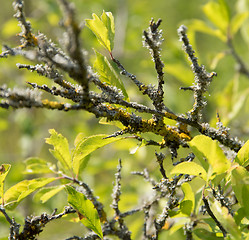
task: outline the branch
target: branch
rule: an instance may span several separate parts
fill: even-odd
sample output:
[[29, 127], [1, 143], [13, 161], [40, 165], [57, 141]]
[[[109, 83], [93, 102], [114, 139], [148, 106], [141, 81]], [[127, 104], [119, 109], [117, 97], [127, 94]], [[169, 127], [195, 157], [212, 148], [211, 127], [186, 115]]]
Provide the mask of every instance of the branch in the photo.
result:
[[88, 93], [89, 89], [87, 75], [87, 71], [83, 54], [81, 49], [80, 38], [80, 34], [81, 30], [76, 20], [75, 19], [75, 12], [74, 7], [72, 3], [68, 3], [67, 0], [59, 0], [59, 2], [63, 10], [64, 16], [63, 26], [66, 28], [66, 38], [64, 38], [64, 42], [70, 57], [76, 64], [77, 62], [78, 70], [78, 74], [77, 79], [83, 88], [84, 92]]
[[197, 58], [194, 54], [195, 52], [189, 42], [188, 38], [186, 34], [187, 28], [183, 25], [179, 27], [178, 32], [180, 39], [183, 43], [183, 48], [188, 55], [190, 60], [192, 63], [191, 67], [195, 75], [195, 83], [193, 87], [190, 88], [192, 89], [194, 93], [194, 97], [195, 101], [192, 110], [188, 112], [189, 118], [195, 121], [199, 121], [202, 115], [201, 110], [205, 107], [206, 103], [204, 94], [207, 92], [209, 86], [212, 80], [213, 76], [216, 76], [216, 73], [210, 73], [212, 74], [207, 73], [204, 66], [199, 66]]
[[226, 231], [221, 224], [217, 219], [213, 213], [209, 206], [208, 200], [206, 199], [204, 195], [203, 194], [203, 198], [202, 199], [204, 203], [206, 210], [212, 219], [214, 220], [216, 224], [219, 228], [223, 234], [223, 237], [226, 237], [227, 233]]
[[243, 74], [247, 77], [249, 78], [249, 71], [246, 65], [242, 59], [238, 54], [236, 51], [232, 41], [232, 37], [228, 35], [227, 40], [227, 44], [230, 50], [231, 55], [233, 56], [236, 61], [238, 65], [238, 71], [242, 74]]
[[153, 18], [150, 23], [150, 28], [149, 26], [148, 32], [146, 31], [143, 32], [144, 36], [144, 46], [150, 49], [150, 53], [151, 53], [153, 60], [155, 64], [155, 68], [157, 72], [158, 84], [157, 94], [153, 97], [153, 104], [157, 110], [162, 111], [164, 108], [163, 98], [164, 94], [163, 86], [164, 82], [164, 73], [163, 71], [164, 65], [160, 57], [161, 45], [163, 41], [162, 32], [162, 30], [158, 30], [159, 27], [162, 21], [160, 18], [155, 24]]

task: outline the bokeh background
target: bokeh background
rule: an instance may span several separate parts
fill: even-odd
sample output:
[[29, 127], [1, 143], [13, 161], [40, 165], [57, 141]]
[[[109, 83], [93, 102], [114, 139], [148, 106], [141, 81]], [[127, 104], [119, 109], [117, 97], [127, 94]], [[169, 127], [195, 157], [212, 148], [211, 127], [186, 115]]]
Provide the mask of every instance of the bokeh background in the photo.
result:
[[[204, 64], [209, 72], [215, 71], [219, 75], [214, 79], [207, 96], [208, 105], [204, 112], [203, 120], [215, 127], [216, 121], [216, 110], [220, 115], [221, 121], [231, 129], [232, 134], [243, 140], [248, 139], [249, 125], [249, 111], [248, 107], [249, 79], [238, 73], [236, 61], [229, 53], [229, 49], [225, 42], [214, 36], [196, 31], [194, 26], [196, 19], [204, 21], [210, 28], [217, 29], [203, 12], [203, 6], [211, 1], [203, 0], [163, 0], [72, 0], [76, 7], [78, 21], [84, 23], [84, 19], [91, 18], [92, 12], [100, 16], [103, 10], [112, 12], [115, 18], [116, 30], [114, 54], [122, 63], [128, 71], [136, 75], [139, 80], [147, 84], [157, 84], [157, 79], [150, 53], [142, 45], [142, 31], [148, 28], [151, 18], [163, 20], [161, 26], [165, 40], [162, 46], [161, 56], [165, 64], [165, 101], [167, 106], [178, 114], [183, 114], [192, 108], [193, 100], [192, 92], [180, 90], [180, 87], [190, 86], [194, 80], [188, 59], [182, 49], [177, 34], [177, 28], [184, 23], [189, 29], [189, 36], [199, 58], [199, 63]], [[8, 110], [0, 109], [0, 163], [9, 163], [13, 165], [6, 181], [6, 188], [26, 178], [33, 178], [22, 174], [25, 168], [24, 161], [28, 157], [37, 156], [52, 162], [56, 161], [49, 152], [49, 148], [44, 139], [49, 136], [48, 130], [53, 128], [67, 138], [71, 147], [77, 134], [82, 133], [86, 136], [104, 133], [110, 134], [118, 129], [114, 126], [101, 124], [93, 115], [83, 111], [68, 112], [33, 109]], [[88, 167], [80, 177], [91, 186], [110, 212], [112, 186], [118, 158], [122, 159], [124, 165], [123, 170], [121, 210], [129, 210], [147, 200], [152, 193], [151, 186], [138, 177], [129, 175], [131, 171], [142, 171], [145, 167], [157, 181], [161, 178], [154, 154], [158, 149], [154, 147], [139, 147], [136, 140], [129, 139], [110, 145], [92, 154]], [[35, 33], [39, 31], [45, 34], [58, 44], [63, 35], [63, 29], [58, 26], [62, 15], [56, 0], [46, 0], [40, 1], [24, 0], [26, 16], [30, 20]], [[26, 70], [17, 70], [16, 63], [31, 63], [18, 56], [0, 60], [0, 85], [5, 84], [11, 88], [28, 88], [26, 81], [52, 86], [50, 81]], [[11, 1], [1, 1], [0, 16], [0, 47], [7, 45], [13, 47], [19, 45], [19, 37], [16, 35], [20, 30], [15, 19]], [[21, 223], [26, 215], [38, 215], [44, 212], [51, 213], [56, 207], [60, 212], [66, 203], [66, 195], [62, 193], [42, 205], [37, 198], [28, 198], [20, 204], [16, 211], [11, 213]], [[83, 234], [85, 228], [78, 224], [69, 224], [65, 229], [61, 227], [67, 220], [59, 220], [47, 226], [39, 239], [63, 239], [70, 236]], [[233, 39], [235, 48], [242, 59], [247, 63], [249, 42], [248, 31], [248, 20], [245, 21]], [[94, 53], [93, 48], [105, 54], [103, 49], [89, 29], [84, 27], [82, 33], [82, 46], [88, 53], [88, 60], [91, 65], [94, 60]], [[249, 10], [249, 4], [247, 0], [225, 0], [229, 7], [231, 18], [241, 12]], [[151, 104], [128, 80], [123, 78], [131, 100], [149, 105]], [[142, 223], [142, 214], [135, 217], [131, 217], [127, 219], [133, 232], [133, 238], [137, 240], [141, 233]], [[0, 239], [6, 237], [8, 232], [8, 226], [0, 215]], [[180, 149], [178, 157], [185, 157], [188, 151]], [[168, 156], [166, 162], [171, 165], [170, 155], [165, 149], [163, 152]], [[148, 134], [145, 137], [157, 140], [156, 136]], [[168, 235], [167, 230], [162, 235], [162, 239]], [[175, 234], [179, 240], [183, 236]]]

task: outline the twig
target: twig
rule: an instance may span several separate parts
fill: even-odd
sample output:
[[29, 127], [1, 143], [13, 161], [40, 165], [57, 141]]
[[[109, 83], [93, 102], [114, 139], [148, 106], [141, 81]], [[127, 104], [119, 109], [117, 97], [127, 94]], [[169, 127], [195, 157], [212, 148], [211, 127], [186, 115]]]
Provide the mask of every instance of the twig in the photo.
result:
[[28, 46], [36, 46], [37, 44], [37, 39], [33, 33], [32, 34], [32, 30], [30, 22], [26, 20], [26, 18], [24, 12], [24, 1], [22, 0], [15, 0], [13, 3], [13, 7], [16, 12], [14, 16], [18, 21], [22, 29], [22, 32], [19, 34], [22, 38], [22, 40], [21, 40], [23, 44], [19, 47], [20, 49], [24, 48]]
[[246, 65], [242, 59], [237, 53], [234, 47], [231, 36], [228, 35], [227, 40], [227, 44], [230, 50], [231, 55], [233, 56], [236, 61], [238, 65], [238, 71], [243, 74], [249, 78], [249, 71]]
[[186, 33], [187, 29], [184, 25], [183, 25], [179, 27], [178, 32], [180, 39], [183, 43], [183, 47], [185, 51], [188, 55], [190, 60], [192, 63], [192, 69], [195, 75], [195, 84], [192, 88], [194, 92], [194, 96], [195, 102], [193, 106], [193, 109], [188, 113], [190, 118], [191, 119], [195, 121], [199, 121], [201, 117], [201, 112], [204, 107], [205, 107], [206, 103], [204, 93], [207, 92], [209, 84], [211, 83], [213, 76], [216, 76], [216, 73], [210, 73], [212, 74], [207, 73], [204, 66], [200, 66], [198, 62], [197, 58], [194, 53], [195, 53], [190, 44]]
[[155, 153], [157, 160], [158, 163], [160, 167], [160, 171], [163, 177], [164, 178], [166, 179], [167, 178], [165, 170], [163, 166], [163, 162], [165, 158], [165, 155], [163, 153], [159, 153], [159, 155], [156, 151]]
[[157, 110], [162, 111], [164, 107], [163, 99], [164, 93], [163, 87], [164, 81], [164, 71], [163, 73], [164, 64], [161, 59], [160, 57], [161, 45], [163, 41], [162, 32], [162, 31], [158, 29], [162, 21], [160, 18], [155, 24], [153, 18], [150, 23], [150, 26], [148, 30], [143, 32], [144, 36], [144, 45], [149, 48], [154, 62], [155, 64], [155, 68], [157, 72], [158, 83], [158, 87], [156, 96], [154, 96], [153, 100], [153, 104]]
[[81, 30], [79, 26], [78, 25], [77, 21], [75, 21], [75, 13], [73, 3], [69, 4], [67, 0], [59, 0], [60, 5], [62, 6], [65, 17], [63, 26], [65, 27], [67, 31], [66, 30], [67, 35], [65, 44], [72, 60], [77, 63], [79, 69], [78, 70], [78, 76], [76, 76], [76, 77], [78, 81], [82, 86], [83, 87], [83, 91], [87, 94], [89, 90], [87, 75], [87, 71], [84, 58], [82, 53], [80, 41], [80, 34]]
[[226, 237], [227, 233], [226, 231], [221, 224], [217, 219], [213, 213], [209, 206], [208, 200], [206, 199], [204, 195], [203, 194], [203, 198], [202, 199], [204, 203], [206, 210], [212, 219], [214, 220], [216, 224], [219, 228], [223, 234], [223, 237]]
[[121, 182], [120, 184], [121, 178], [121, 174], [122, 166], [121, 159], [119, 159], [119, 163], [117, 168], [117, 172], [115, 175], [115, 184], [113, 190], [112, 198], [113, 200], [111, 206], [113, 209], [115, 213], [114, 219], [118, 219], [117, 220], [119, 224], [120, 231], [124, 232], [122, 234], [124, 237], [124, 239], [131, 239], [131, 233], [128, 229], [124, 222], [124, 220], [121, 216], [120, 217], [121, 213], [119, 209], [119, 204], [121, 193]]
[[0, 205], [0, 212], [2, 212], [4, 216], [11, 226], [13, 223], [13, 222], [6, 212], [5, 207], [4, 209], [3, 205]]

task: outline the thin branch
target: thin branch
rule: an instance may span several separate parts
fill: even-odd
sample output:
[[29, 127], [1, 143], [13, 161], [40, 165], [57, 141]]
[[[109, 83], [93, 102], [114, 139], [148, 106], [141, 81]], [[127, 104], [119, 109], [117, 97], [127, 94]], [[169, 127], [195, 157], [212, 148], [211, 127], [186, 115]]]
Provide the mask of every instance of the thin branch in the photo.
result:
[[178, 32], [180, 39], [183, 43], [183, 48], [188, 55], [190, 60], [192, 63], [191, 67], [195, 75], [195, 83], [193, 87], [194, 95], [195, 103], [194, 101], [193, 109], [188, 113], [190, 118], [191, 119], [195, 121], [199, 121], [202, 115], [201, 110], [205, 107], [206, 103], [204, 94], [206, 93], [210, 84], [212, 80], [213, 76], [216, 76], [216, 73], [210, 73], [212, 74], [207, 73], [204, 66], [199, 65], [197, 57], [195, 57], [195, 52], [189, 42], [186, 32], [187, 32], [187, 28], [183, 25], [179, 27]]
[[222, 225], [217, 219], [213, 213], [209, 206], [208, 200], [206, 199], [204, 195], [203, 194], [203, 198], [202, 199], [204, 203], [206, 210], [210, 216], [215, 222], [216, 224], [219, 228], [223, 234], [223, 237], [226, 237], [227, 233], [223, 226]]
[[13, 221], [12, 220], [6, 212], [5, 207], [4, 209], [3, 205], [0, 205], [0, 212], [2, 212], [2, 213], [6, 219], [9, 223], [11, 226], [13, 223]]
[[167, 178], [165, 170], [163, 166], [163, 162], [165, 158], [165, 155], [163, 153], [159, 153], [158, 155], [157, 151], [155, 154], [157, 159], [157, 161], [160, 167], [160, 171], [163, 177], [164, 178], [166, 179]]
[[249, 71], [246, 65], [242, 59], [238, 54], [236, 51], [234, 46], [232, 40], [231, 36], [228, 36], [227, 39], [227, 44], [230, 50], [231, 55], [233, 56], [236, 61], [238, 65], [238, 71], [242, 74], [243, 74], [247, 77], [249, 78]]
[[64, 15], [65, 15], [63, 25], [66, 29], [67, 37], [63, 39], [66, 40], [65, 43], [66, 46], [69, 54], [72, 60], [77, 63], [79, 70], [78, 69], [79, 72], [77, 78], [78, 82], [82, 85], [84, 93], [88, 93], [89, 89], [87, 75], [87, 71], [86, 67], [85, 62], [81, 48], [80, 39], [80, 34], [81, 30], [76, 20], [75, 19], [75, 12], [73, 4], [68, 2], [67, 0], [59, 0], [60, 5], [62, 6]]
[[118, 219], [117, 220], [119, 224], [120, 231], [122, 231], [124, 236], [125, 236], [125, 239], [131, 239], [131, 233], [128, 229], [124, 222], [124, 219], [120, 217], [121, 213], [119, 209], [119, 204], [121, 193], [121, 182], [120, 184], [121, 178], [121, 174], [122, 166], [121, 159], [119, 159], [119, 163], [117, 168], [117, 172], [115, 175], [115, 184], [113, 189], [112, 198], [113, 200], [111, 206], [113, 209], [115, 213], [114, 219]]
[[157, 72], [158, 83], [158, 87], [156, 96], [154, 96], [153, 100], [153, 104], [156, 108], [157, 110], [162, 111], [164, 107], [163, 99], [164, 95], [163, 84], [164, 86], [164, 71], [163, 73], [164, 64], [161, 59], [160, 53], [161, 49], [161, 45], [163, 41], [162, 32], [162, 30], [158, 30], [159, 27], [162, 21], [160, 18], [155, 24], [153, 18], [150, 23], [150, 26], [148, 31], [143, 31], [144, 37], [144, 45], [149, 48], [154, 62], [155, 64], [155, 68]]
[[13, 7], [16, 13], [15, 13], [14, 17], [17, 18], [18, 21], [22, 29], [22, 32], [19, 34], [22, 38], [22, 40], [21, 40], [23, 44], [20, 47], [20, 49], [24, 48], [28, 46], [36, 46], [37, 44], [37, 39], [33, 33], [32, 34], [32, 30], [30, 22], [26, 20], [26, 18], [24, 12], [24, 1], [22, 0], [16, 0], [14, 1], [13, 2]]

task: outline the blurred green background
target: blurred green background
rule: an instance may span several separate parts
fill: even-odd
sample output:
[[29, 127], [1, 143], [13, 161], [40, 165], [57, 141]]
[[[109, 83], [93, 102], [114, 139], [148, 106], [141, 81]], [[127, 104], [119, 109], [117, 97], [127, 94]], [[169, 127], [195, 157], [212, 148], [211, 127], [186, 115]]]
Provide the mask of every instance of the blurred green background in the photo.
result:
[[[142, 46], [142, 33], [149, 25], [151, 18], [164, 20], [161, 26], [165, 40], [162, 46], [161, 56], [165, 64], [165, 101], [167, 106], [178, 114], [185, 113], [192, 108], [193, 100], [192, 93], [179, 90], [181, 86], [190, 86], [194, 80], [189, 63], [178, 39], [177, 28], [183, 23], [190, 29], [189, 36], [196, 51], [200, 64], [204, 64], [209, 72], [215, 71], [218, 75], [211, 84], [209, 93], [207, 97], [208, 105], [204, 113], [204, 121], [208, 122], [215, 127], [217, 110], [222, 121], [228, 126], [233, 134], [244, 140], [248, 138], [249, 114], [248, 103], [249, 79], [237, 72], [236, 63], [232, 56], [228, 54], [229, 50], [226, 43], [214, 36], [194, 31], [194, 19], [202, 20], [209, 26], [215, 30], [215, 25], [211, 23], [203, 11], [203, 6], [211, 1], [203, 0], [169, 0], [165, 1], [157, 0], [73, 0], [76, 7], [78, 21], [84, 23], [84, 19], [91, 18], [92, 12], [100, 16], [103, 10], [112, 12], [115, 18], [116, 30], [114, 54], [123, 64], [128, 71], [136, 75], [139, 80], [147, 84], [157, 84], [157, 78], [149, 51]], [[49, 136], [48, 129], [54, 128], [58, 132], [68, 138], [69, 143], [73, 148], [73, 142], [78, 133], [83, 132], [85, 136], [104, 133], [110, 134], [117, 130], [114, 126], [99, 124], [97, 120], [93, 115], [83, 111], [73, 112], [65, 112], [36, 109], [5, 110], [0, 108], [0, 163], [12, 163], [12, 169], [6, 182], [6, 188], [25, 178], [23, 161], [30, 156], [38, 156], [49, 161], [54, 161], [48, 150], [49, 146], [45, 144], [44, 138]], [[161, 150], [154, 147], [143, 147], [138, 149], [135, 154], [129, 153], [138, 146], [136, 141], [131, 139], [116, 143], [99, 150], [91, 156], [91, 160], [82, 177], [94, 190], [108, 209], [111, 202], [112, 183], [119, 157], [123, 160], [123, 197], [121, 201], [121, 210], [128, 210], [149, 198], [152, 192], [151, 186], [138, 177], [130, 176], [130, 172], [147, 168], [155, 179], [160, 180], [160, 175], [154, 153]], [[35, 34], [39, 31], [45, 34], [58, 44], [63, 34], [63, 30], [58, 25], [62, 16], [60, 9], [54, 0], [33, 1], [25, 0], [26, 17], [31, 21]], [[0, 85], [5, 84], [9, 87], [28, 88], [26, 81], [51, 85], [48, 80], [28, 71], [17, 69], [16, 63], [30, 63], [21, 57], [10, 57], [6, 59], [0, 59]], [[7, 45], [13, 47], [19, 44], [19, 37], [15, 35], [20, 31], [16, 20], [12, 17], [14, 12], [10, 1], [2, 1], [0, 11], [0, 46]], [[24, 201], [13, 214], [19, 221], [23, 221], [23, 216], [31, 214], [37, 215], [45, 211], [49, 213], [56, 207], [61, 211], [66, 202], [66, 196], [60, 194], [44, 205], [29, 198]], [[73, 235], [82, 234], [83, 230], [76, 224], [72, 224], [72, 230], [63, 232], [60, 226], [66, 220], [60, 220], [49, 225], [41, 235], [40, 239], [62, 239]], [[248, 21], [247, 19], [234, 37], [234, 43], [236, 50], [244, 61], [248, 63]], [[105, 53], [90, 30], [85, 27], [82, 33], [82, 45], [88, 52], [88, 60], [91, 64], [94, 60], [93, 48]], [[151, 104], [127, 79], [123, 79], [131, 100], [150, 105]], [[247, 11], [249, 3], [245, 0], [227, 0], [231, 17], [240, 12]], [[138, 221], [139, 217], [129, 217], [134, 240], [141, 233], [142, 223]], [[4, 237], [8, 230], [7, 225], [0, 215], [0, 237]], [[178, 157], [185, 157], [188, 151], [180, 149]], [[167, 163], [171, 161], [169, 153], [164, 150], [168, 157]], [[157, 138], [148, 134], [148, 138]]]

